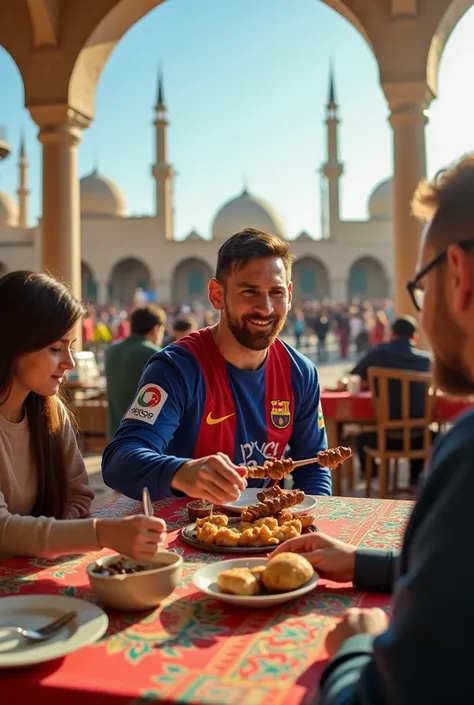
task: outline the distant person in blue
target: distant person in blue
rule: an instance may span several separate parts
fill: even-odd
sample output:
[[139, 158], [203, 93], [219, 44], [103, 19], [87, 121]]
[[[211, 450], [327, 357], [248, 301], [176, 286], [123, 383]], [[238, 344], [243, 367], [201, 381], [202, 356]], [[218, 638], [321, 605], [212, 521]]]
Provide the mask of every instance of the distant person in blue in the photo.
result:
[[[153, 356], [144, 370], [135, 399], [125, 415], [115, 436], [104, 452], [102, 468], [105, 481], [111, 488], [138, 500], [145, 486], [149, 488], [153, 500], [186, 495], [220, 504], [236, 500], [246, 485], [244, 466], [262, 464], [266, 459], [288, 457], [299, 459], [314, 457], [328, 446], [320, 402], [320, 388], [316, 369], [308, 359], [278, 338], [287, 318], [291, 303], [291, 256], [288, 244], [276, 236], [254, 229], [246, 229], [227, 240], [219, 249], [215, 278], [209, 283], [209, 301], [221, 317], [217, 325], [191, 333]], [[294, 470], [293, 485], [309, 494], [331, 495], [330, 471], [316, 463]], [[250, 486], [264, 486], [265, 480], [249, 480]]]

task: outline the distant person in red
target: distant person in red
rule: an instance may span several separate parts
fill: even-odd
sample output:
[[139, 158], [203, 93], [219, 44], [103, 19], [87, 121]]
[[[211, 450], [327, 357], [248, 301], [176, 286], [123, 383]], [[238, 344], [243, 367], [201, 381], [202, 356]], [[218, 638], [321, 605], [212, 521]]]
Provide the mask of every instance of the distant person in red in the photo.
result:
[[388, 333], [388, 322], [387, 317], [384, 311], [380, 310], [375, 313], [375, 321], [373, 326], [370, 331], [370, 344], [372, 348], [387, 341]]
[[82, 319], [82, 342], [84, 346], [90, 345], [93, 341], [94, 332], [95, 326], [94, 319], [90, 310], [86, 310], [86, 311]]
[[114, 332], [114, 341], [124, 340], [130, 336], [131, 332], [131, 327], [127, 312], [122, 310], [120, 313], [118, 322], [115, 327]]

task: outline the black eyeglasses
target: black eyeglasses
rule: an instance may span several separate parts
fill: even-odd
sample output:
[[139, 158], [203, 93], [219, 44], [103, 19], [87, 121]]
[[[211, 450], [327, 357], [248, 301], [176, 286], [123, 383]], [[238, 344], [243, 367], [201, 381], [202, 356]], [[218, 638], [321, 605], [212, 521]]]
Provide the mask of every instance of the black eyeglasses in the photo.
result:
[[[423, 307], [424, 297], [424, 288], [422, 281], [428, 272], [445, 260], [447, 256], [447, 248], [445, 250], [432, 259], [425, 267], [418, 272], [415, 278], [407, 283], [407, 289], [411, 297], [413, 303], [417, 311], [421, 311]], [[452, 243], [467, 251], [473, 247], [474, 247], [474, 239], [456, 243]]]

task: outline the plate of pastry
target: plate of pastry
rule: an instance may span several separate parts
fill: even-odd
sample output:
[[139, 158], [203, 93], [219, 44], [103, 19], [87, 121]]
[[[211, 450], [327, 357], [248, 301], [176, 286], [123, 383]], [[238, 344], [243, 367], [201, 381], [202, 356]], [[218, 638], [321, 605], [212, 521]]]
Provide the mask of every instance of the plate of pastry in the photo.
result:
[[215, 514], [199, 519], [183, 528], [181, 532], [181, 538], [187, 543], [198, 549], [210, 552], [232, 554], [253, 554], [268, 553], [285, 541], [291, 538], [296, 538], [302, 534], [318, 530], [313, 525], [313, 516], [309, 514], [300, 514], [296, 516], [287, 511], [268, 516], [259, 517], [251, 521], [245, 521], [241, 518], [231, 518], [223, 514]]
[[227, 560], [204, 566], [194, 574], [193, 581], [195, 586], [204, 593], [216, 599], [238, 606], [248, 608], [259, 608], [277, 606], [306, 594], [315, 588], [319, 581], [319, 576], [306, 558], [297, 554], [286, 552], [270, 558], [244, 558]]

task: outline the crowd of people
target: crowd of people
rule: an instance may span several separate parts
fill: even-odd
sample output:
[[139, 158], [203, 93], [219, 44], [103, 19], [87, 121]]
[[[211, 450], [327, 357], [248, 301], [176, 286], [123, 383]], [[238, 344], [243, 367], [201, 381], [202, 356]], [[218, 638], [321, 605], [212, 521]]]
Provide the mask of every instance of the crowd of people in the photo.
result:
[[[196, 329], [150, 355], [133, 397], [103, 457], [103, 475], [110, 487], [138, 499], [146, 486], [154, 499], [189, 496], [219, 504], [236, 500], [247, 485], [245, 465], [262, 464], [267, 457], [315, 458], [327, 446], [317, 369], [307, 357], [281, 338], [291, 305], [291, 258], [287, 241], [249, 228], [231, 237], [219, 250], [216, 274], [209, 287], [210, 304], [220, 318], [214, 326]], [[364, 589], [394, 591], [390, 617], [379, 609], [352, 608], [326, 637], [332, 659], [324, 672], [318, 697], [318, 705], [446, 705], [462, 705], [474, 702], [469, 646], [474, 618], [468, 599], [459, 609], [459, 586], [469, 586], [474, 579], [470, 550], [474, 530], [471, 515], [474, 412], [469, 412], [435, 442], [427, 477], [406, 530], [402, 552], [357, 548], [317, 532], [289, 541], [276, 550], [304, 553], [321, 576], [342, 583], [350, 581]], [[114, 519], [89, 517], [92, 495], [71, 419], [58, 394], [63, 379], [74, 366], [72, 350], [84, 310], [64, 285], [41, 273], [13, 271], [0, 279], [0, 317], [5, 335], [0, 346], [0, 552], [4, 555], [54, 556], [109, 548], [140, 560], [153, 556], [166, 536], [164, 520], [140, 515]], [[416, 214], [426, 222], [417, 268], [408, 287], [434, 355], [433, 373], [438, 387], [448, 393], [466, 397], [474, 392], [474, 199], [474, 157], [467, 157], [418, 191], [414, 204]], [[314, 321], [315, 331], [328, 328], [330, 312], [337, 330], [349, 330], [352, 317], [366, 319], [367, 311], [322, 308], [294, 313], [294, 321]], [[293, 472], [294, 486], [316, 495], [331, 495], [331, 472], [315, 462]], [[129, 331], [133, 337], [144, 322], [132, 314]], [[144, 328], [161, 329], [165, 321], [152, 318]], [[391, 355], [396, 353], [398, 331], [393, 324]], [[102, 323], [116, 336], [102, 313], [93, 331]], [[168, 331], [170, 336], [181, 317], [177, 315]], [[257, 487], [263, 480], [248, 480]]]
[[[334, 359], [343, 361], [362, 354], [390, 338], [390, 326], [394, 319], [394, 307], [391, 299], [381, 300], [355, 300], [350, 303], [327, 301], [298, 302], [290, 311], [281, 334], [292, 340], [296, 348], [311, 357], [315, 349], [315, 360], [319, 363], [329, 362], [329, 344], [334, 344], [336, 354]], [[131, 314], [135, 309], [149, 306], [140, 295], [133, 305], [101, 307], [88, 303], [82, 326], [82, 337], [84, 348], [99, 351], [110, 343], [125, 340], [131, 333]], [[189, 333], [217, 322], [216, 312], [211, 308], [195, 308], [191, 305], [151, 305], [159, 314], [163, 331], [161, 342], [166, 345]]]

